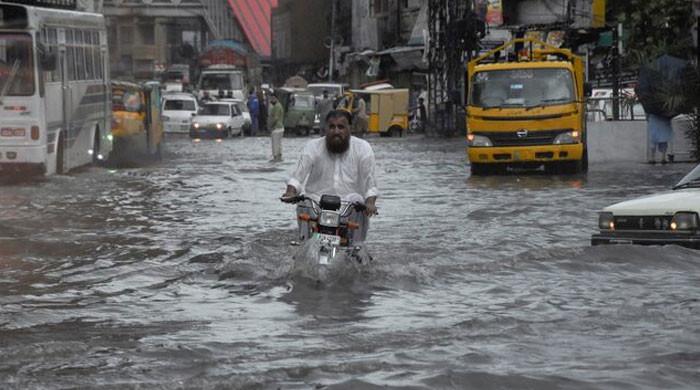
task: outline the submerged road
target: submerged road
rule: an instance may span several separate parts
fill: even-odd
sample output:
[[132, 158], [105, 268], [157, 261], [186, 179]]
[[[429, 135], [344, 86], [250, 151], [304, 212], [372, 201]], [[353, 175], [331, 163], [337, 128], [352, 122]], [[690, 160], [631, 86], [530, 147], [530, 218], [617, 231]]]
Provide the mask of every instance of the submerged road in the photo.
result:
[[247, 138], [195, 143], [187, 138], [169, 137], [163, 162], [146, 167], [129, 169], [86, 168], [68, 175], [0, 185], [0, 388], [108, 388], [187, 389], [191, 388], [332, 389], [395, 388], [432, 389], [695, 389], [700, 381], [700, 252], [678, 247], [590, 246], [589, 239], [597, 224], [597, 210], [616, 201], [669, 188], [691, 169], [691, 165], [660, 165], [592, 166], [587, 176], [514, 175], [470, 178], [462, 139], [433, 139], [416, 136], [402, 139], [371, 138], [378, 164], [380, 216], [372, 220], [368, 249], [375, 259], [369, 272], [346, 274], [319, 289], [294, 273], [294, 209], [278, 201], [287, 175], [307, 138], [284, 138], [284, 162], [270, 163], [269, 138]]

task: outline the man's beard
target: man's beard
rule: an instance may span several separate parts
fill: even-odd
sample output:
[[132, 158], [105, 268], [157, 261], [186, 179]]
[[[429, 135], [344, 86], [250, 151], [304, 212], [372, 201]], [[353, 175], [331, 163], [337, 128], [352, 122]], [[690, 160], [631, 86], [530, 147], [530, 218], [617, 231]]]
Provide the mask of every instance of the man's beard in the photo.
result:
[[335, 154], [341, 154], [347, 151], [350, 145], [350, 136], [343, 140], [343, 137], [339, 135], [335, 135], [331, 136], [326, 136], [326, 146], [329, 152]]

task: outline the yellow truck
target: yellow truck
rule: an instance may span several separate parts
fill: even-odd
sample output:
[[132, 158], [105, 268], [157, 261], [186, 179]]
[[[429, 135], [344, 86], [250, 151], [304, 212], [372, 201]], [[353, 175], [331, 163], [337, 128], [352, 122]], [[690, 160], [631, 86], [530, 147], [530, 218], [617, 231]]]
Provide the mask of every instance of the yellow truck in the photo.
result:
[[[578, 173], [587, 171], [586, 92], [584, 61], [569, 50], [555, 47], [536, 39], [520, 37], [482, 55], [468, 63], [469, 90], [467, 108], [467, 151], [473, 176], [500, 172], [509, 166], [544, 167], [547, 172], [560, 173]], [[515, 52], [517, 56], [501, 59], [499, 54], [505, 51]]]

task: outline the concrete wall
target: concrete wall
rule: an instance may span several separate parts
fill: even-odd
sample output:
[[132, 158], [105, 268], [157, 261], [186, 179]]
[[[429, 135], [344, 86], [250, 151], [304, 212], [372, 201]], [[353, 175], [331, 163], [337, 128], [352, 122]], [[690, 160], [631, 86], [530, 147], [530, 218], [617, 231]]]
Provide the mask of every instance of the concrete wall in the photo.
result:
[[[590, 163], [611, 162], [648, 162], [648, 150], [646, 121], [602, 121], [600, 122], [588, 122], [588, 145], [589, 159]], [[678, 118], [673, 121], [674, 129], [674, 138], [669, 147], [669, 154], [674, 154], [674, 161], [690, 161], [690, 145], [685, 136], [683, 128], [688, 122]], [[657, 160], [661, 157], [657, 155]]]

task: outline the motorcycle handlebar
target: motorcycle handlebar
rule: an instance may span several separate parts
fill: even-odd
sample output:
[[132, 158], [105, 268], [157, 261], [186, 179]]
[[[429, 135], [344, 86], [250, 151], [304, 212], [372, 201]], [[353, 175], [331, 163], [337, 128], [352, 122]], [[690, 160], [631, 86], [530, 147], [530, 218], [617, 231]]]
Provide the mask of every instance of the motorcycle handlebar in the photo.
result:
[[[302, 194], [303, 195], [298, 195], [290, 197], [280, 197], [280, 201], [287, 203], [294, 203], [294, 204], [302, 202], [306, 200], [310, 200], [315, 206], [320, 207], [318, 202], [313, 199], [306, 196]], [[356, 211], [361, 212], [365, 211], [367, 208], [363, 203], [355, 202], [348, 206], [353, 207]]]

